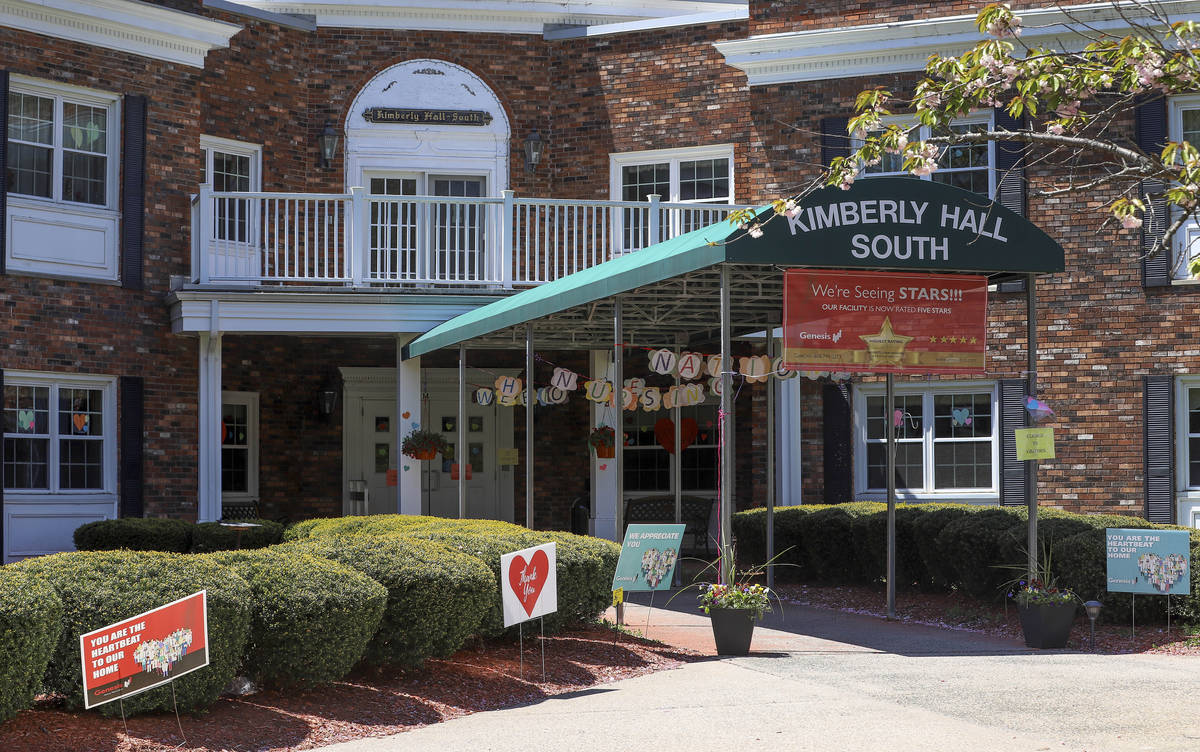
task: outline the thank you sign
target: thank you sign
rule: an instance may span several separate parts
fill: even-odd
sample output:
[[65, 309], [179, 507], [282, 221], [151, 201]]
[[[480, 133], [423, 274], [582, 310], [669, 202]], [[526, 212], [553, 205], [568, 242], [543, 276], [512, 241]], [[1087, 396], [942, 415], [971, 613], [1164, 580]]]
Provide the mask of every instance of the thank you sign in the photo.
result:
[[1106, 529], [1107, 589], [1111, 592], [1121, 592], [1172, 595], [1186, 595], [1190, 593], [1190, 553], [1188, 532], [1148, 529]]
[[784, 305], [784, 366], [796, 370], [911, 373], [981, 374], [985, 371], [987, 278], [977, 275], [928, 274], [790, 269], [785, 272]]
[[504, 623], [506, 627], [543, 616], [557, 610], [556, 543], [549, 543], [501, 555], [501, 588]]
[[206, 590], [189, 596], [125, 620], [82, 635], [80, 639], [85, 709], [143, 692], [206, 666], [209, 662], [208, 645]]
[[664, 590], [670, 589], [685, 528], [684, 524], [630, 524], [627, 528], [612, 585], [612, 590], [622, 589], [626, 592]]

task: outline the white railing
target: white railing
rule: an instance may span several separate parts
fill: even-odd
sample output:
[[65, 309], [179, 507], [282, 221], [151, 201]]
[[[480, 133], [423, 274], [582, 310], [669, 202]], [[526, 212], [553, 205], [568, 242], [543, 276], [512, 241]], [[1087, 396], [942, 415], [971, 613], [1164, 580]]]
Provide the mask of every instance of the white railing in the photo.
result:
[[370, 196], [360, 187], [347, 194], [251, 193], [214, 192], [205, 184], [192, 202], [192, 279], [196, 284], [227, 285], [453, 286], [504, 288], [542, 284], [695, 229], [719, 222], [740, 205], [663, 203], [654, 195], [644, 202], [517, 198], [508, 190], [499, 198], [408, 196]]

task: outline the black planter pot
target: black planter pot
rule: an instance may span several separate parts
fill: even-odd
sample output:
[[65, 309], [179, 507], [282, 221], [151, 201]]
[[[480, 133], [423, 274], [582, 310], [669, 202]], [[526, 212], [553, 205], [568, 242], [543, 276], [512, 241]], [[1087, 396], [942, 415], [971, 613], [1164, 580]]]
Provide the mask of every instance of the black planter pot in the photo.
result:
[[1060, 604], [1043, 604], [1018, 607], [1026, 645], [1033, 648], [1046, 649], [1065, 648], [1077, 613], [1074, 601]]
[[726, 655], [743, 656], [748, 654], [755, 625], [756, 615], [754, 609], [725, 609], [711, 608], [709, 613], [718, 655]]

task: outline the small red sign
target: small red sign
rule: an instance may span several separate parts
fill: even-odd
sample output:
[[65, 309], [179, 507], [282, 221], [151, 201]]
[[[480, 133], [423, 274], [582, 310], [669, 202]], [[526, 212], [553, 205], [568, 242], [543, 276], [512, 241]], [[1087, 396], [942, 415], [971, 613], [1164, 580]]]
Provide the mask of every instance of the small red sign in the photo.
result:
[[987, 280], [985, 276], [880, 272], [857, 272], [793, 269], [785, 272], [784, 311], [784, 365], [793, 370], [933, 374], [981, 374], [985, 372], [986, 338]]
[[386, 485], [390, 487], [398, 486], [398, 469], [389, 469], [386, 473]]
[[125, 620], [82, 635], [80, 639], [85, 709], [146, 691], [209, 664], [207, 625], [206, 591], [200, 592]]
[[532, 555], [527, 562], [521, 555], [515, 555], [511, 565], [508, 570], [509, 585], [527, 615], [531, 615], [543, 588], [548, 580], [549, 568], [549, 560], [546, 551], [538, 549]]
[[[451, 466], [451, 480], [458, 481], [460, 476], [459, 469], [459, 464], [454, 462]], [[466, 467], [466, 480], [472, 480], [472, 467], [469, 463]]]

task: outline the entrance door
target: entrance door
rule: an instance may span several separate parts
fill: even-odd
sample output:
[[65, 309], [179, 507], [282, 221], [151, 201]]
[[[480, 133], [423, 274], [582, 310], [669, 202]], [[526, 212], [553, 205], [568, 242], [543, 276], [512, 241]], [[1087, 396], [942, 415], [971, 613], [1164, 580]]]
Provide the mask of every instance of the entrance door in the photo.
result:
[[[500, 475], [496, 460], [497, 409], [496, 405], [482, 406], [469, 401], [467, 407], [466, 459], [463, 464], [471, 469], [467, 484], [467, 498], [466, 517], [480, 519], [505, 519], [500, 506]], [[426, 491], [427, 513], [434, 516], [458, 518], [458, 481], [452, 477], [453, 464], [459, 463], [461, 454], [458, 447], [457, 400], [430, 400], [427, 409], [426, 425], [442, 434], [451, 447], [450, 458], [440, 457], [433, 461], [423, 462], [423, 487]]]
[[397, 490], [395, 486], [389, 486], [387, 481], [388, 471], [397, 469], [397, 456], [393, 423], [395, 419], [395, 399], [362, 398], [362, 409], [360, 475], [351, 480], [360, 479], [366, 482], [368, 504], [366, 514], [397, 514]]

